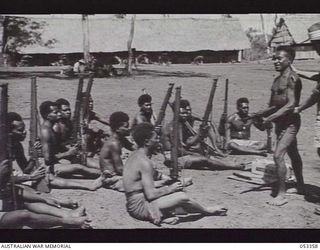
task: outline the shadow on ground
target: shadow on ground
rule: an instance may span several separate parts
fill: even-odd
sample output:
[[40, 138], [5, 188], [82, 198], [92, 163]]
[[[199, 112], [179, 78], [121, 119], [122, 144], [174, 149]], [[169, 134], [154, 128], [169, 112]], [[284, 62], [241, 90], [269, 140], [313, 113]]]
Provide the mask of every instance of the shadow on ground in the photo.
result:
[[185, 72], [180, 71], [176, 71], [172, 72], [155, 70], [147, 70], [137, 69], [135, 73], [135, 75], [141, 75], [159, 77], [159, 76], [164, 77], [180, 77], [184, 78], [189, 77], [201, 77], [205, 78], [217, 76], [218, 75], [214, 75], [203, 73], [188, 72], [184, 71]]
[[320, 203], [320, 187], [319, 187], [315, 185], [309, 184], [305, 184], [305, 190], [306, 194], [305, 195], [305, 200], [309, 202], [316, 203]]

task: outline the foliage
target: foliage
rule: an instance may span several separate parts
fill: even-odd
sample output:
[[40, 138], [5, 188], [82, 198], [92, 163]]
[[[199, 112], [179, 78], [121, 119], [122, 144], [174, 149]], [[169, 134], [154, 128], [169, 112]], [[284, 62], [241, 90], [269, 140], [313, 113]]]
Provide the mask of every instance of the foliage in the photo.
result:
[[[267, 49], [267, 43], [266, 43], [264, 34], [261, 33], [251, 27], [245, 32], [249, 40], [251, 45], [251, 49], [244, 54], [245, 59], [252, 61], [253, 60], [259, 60], [268, 58]], [[270, 40], [270, 36], [268, 34], [268, 40]]]
[[3, 34], [3, 52], [7, 53], [10, 52], [19, 52], [21, 48], [28, 46], [28, 45], [39, 44], [42, 46], [51, 47], [56, 41], [56, 39], [51, 39], [43, 42], [42, 35], [42, 30], [46, 24], [44, 21], [39, 22], [31, 20], [30, 18], [22, 17], [7, 16], [4, 18], [3, 25], [4, 29]]

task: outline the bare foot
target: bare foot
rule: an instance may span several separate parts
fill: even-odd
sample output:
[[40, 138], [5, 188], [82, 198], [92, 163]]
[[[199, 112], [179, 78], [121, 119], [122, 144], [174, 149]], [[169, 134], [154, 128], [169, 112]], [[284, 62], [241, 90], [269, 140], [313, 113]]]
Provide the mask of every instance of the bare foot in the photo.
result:
[[56, 208], [61, 208], [61, 205], [59, 201], [53, 198], [46, 198], [45, 203], [51, 206], [58, 207]]
[[275, 206], [281, 206], [286, 204], [287, 202], [288, 204], [288, 200], [284, 197], [285, 196], [279, 195], [278, 196], [267, 202], [267, 204]]
[[71, 200], [73, 199], [67, 198], [69, 199], [60, 202], [61, 205], [68, 208], [74, 209], [79, 207], [79, 206], [78, 202]]
[[81, 217], [86, 215], [86, 211], [85, 207], [81, 206], [80, 207], [74, 210], [70, 211], [70, 216], [73, 217]]
[[182, 181], [183, 186], [186, 187], [192, 185], [193, 183], [192, 177], [185, 177], [187, 178], [183, 178]]
[[92, 185], [89, 186], [89, 190], [94, 191], [95, 191], [101, 187], [102, 187], [103, 183], [104, 179], [105, 181], [105, 177], [106, 176], [102, 175], [100, 177], [95, 180], [92, 184]]
[[207, 207], [206, 210], [208, 211], [208, 215], [226, 216], [228, 209], [221, 206], [215, 206], [211, 207]]
[[66, 225], [72, 228], [90, 229], [92, 228], [90, 224], [91, 220], [90, 220], [85, 216], [81, 216], [83, 217], [74, 217], [66, 218], [66, 222], [65, 220]]
[[161, 223], [172, 225], [175, 225], [179, 223], [179, 218], [177, 217], [168, 217], [170, 218], [166, 218], [161, 221]]
[[252, 168], [250, 163], [252, 162], [247, 162], [249, 163], [243, 163], [239, 164], [239, 170], [246, 171], [251, 171], [251, 167]]
[[286, 193], [289, 194], [295, 194], [304, 195], [304, 191], [303, 188], [293, 187], [294, 188], [290, 188], [286, 190]]
[[314, 213], [318, 215], [320, 215], [320, 208], [315, 208], [315, 209]]

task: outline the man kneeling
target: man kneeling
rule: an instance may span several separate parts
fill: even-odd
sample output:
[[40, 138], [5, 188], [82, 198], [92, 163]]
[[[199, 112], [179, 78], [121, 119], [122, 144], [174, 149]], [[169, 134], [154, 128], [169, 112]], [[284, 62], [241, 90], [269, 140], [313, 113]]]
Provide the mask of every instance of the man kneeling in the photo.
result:
[[195, 201], [187, 196], [183, 191], [183, 186], [181, 182], [175, 182], [170, 185], [157, 188], [156, 189], [153, 177], [154, 175], [154, 164], [150, 159], [152, 155], [157, 149], [159, 141], [159, 138], [157, 134], [154, 130], [154, 126], [149, 123], [141, 123], [135, 127], [132, 135], [138, 147], [127, 160], [124, 166], [123, 177], [123, 181], [127, 202], [127, 210], [130, 215], [135, 218], [141, 220], [149, 221], [157, 225], [163, 223], [174, 224], [178, 222], [178, 217], [174, 216], [173, 213], [179, 207], [189, 213], [199, 213], [205, 216], [214, 215], [226, 215], [227, 209], [219, 206], [209, 207], [203, 207]]

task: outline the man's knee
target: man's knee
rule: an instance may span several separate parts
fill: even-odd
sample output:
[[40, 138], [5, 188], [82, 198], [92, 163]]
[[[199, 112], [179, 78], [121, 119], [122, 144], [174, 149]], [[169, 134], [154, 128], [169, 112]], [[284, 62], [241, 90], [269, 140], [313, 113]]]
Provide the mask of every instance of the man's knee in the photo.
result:
[[18, 210], [20, 211], [15, 211], [17, 212], [16, 219], [19, 219], [23, 221], [29, 221], [32, 217], [33, 213], [25, 210]]
[[176, 193], [177, 197], [176, 197], [179, 201], [179, 203], [186, 203], [190, 201], [190, 198], [186, 195], [187, 194], [183, 192], [180, 192]]

